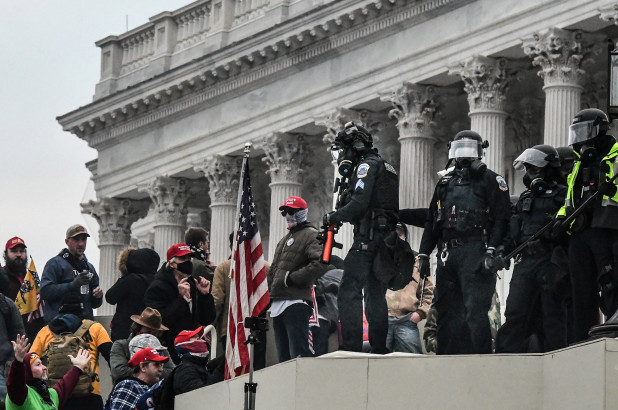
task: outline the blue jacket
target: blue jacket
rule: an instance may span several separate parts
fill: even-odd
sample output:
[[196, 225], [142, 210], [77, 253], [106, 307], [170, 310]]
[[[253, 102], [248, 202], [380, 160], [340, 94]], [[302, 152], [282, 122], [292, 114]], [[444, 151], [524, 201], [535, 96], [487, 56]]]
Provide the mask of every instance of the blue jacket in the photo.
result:
[[[66, 260], [62, 256], [58, 255], [49, 260], [45, 265], [41, 279], [41, 287], [40, 294], [45, 302], [45, 320], [47, 323], [57, 315], [62, 298], [66, 294], [74, 289], [71, 284], [75, 276], [73, 266]], [[83, 305], [83, 318], [93, 320], [93, 309], [100, 307], [102, 304], [102, 298], [95, 298], [92, 294], [92, 290], [99, 286], [99, 278], [93, 265], [89, 263], [84, 254], [84, 261], [88, 266], [93, 275], [90, 282], [90, 291], [88, 295], [82, 295]]]

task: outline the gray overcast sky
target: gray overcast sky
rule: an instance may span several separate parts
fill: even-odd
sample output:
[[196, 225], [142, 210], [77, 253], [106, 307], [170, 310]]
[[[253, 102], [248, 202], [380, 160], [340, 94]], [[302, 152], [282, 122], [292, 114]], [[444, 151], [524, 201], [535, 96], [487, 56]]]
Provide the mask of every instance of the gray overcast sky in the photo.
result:
[[[64, 235], [67, 228], [74, 223], [85, 223], [89, 230], [96, 229], [97, 222], [80, 214], [80, 202], [95, 198], [89, 172], [83, 163], [96, 158], [97, 153], [74, 135], [63, 131], [55, 118], [90, 102], [99, 77], [100, 63], [100, 50], [93, 43], [107, 36], [121, 34], [126, 31], [126, 20], [128, 15], [128, 28], [132, 29], [147, 22], [149, 18], [163, 11], [173, 11], [191, 2], [187, 0], [109, 0], [105, 1], [63, 0], [1, 0], [2, 8], [0, 15], [0, 76], [3, 91], [0, 95], [0, 172], [3, 188], [0, 197], [0, 243], [3, 251], [6, 240], [16, 235], [23, 238], [41, 273], [47, 260], [58, 253], [64, 246]], [[98, 268], [99, 254], [97, 247], [98, 238], [95, 233], [89, 242], [86, 254], [91, 262]]]

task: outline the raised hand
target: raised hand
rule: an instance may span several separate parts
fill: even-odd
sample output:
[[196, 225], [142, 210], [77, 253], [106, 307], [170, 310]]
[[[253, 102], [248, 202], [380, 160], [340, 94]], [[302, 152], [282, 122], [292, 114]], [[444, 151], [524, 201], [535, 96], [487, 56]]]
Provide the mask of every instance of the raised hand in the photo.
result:
[[190, 298], [190, 285], [188, 281], [188, 277], [186, 277], [181, 280], [178, 284], [178, 289], [179, 295], [186, 298]]
[[89, 364], [91, 357], [92, 357], [90, 353], [87, 349], [79, 349], [79, 350], [76, 355], [77, 356], [67, 355], [71, 361], [71, 363], [75, 366], [79, 367], [83, 372]]
[[17, 334], [16, 341], [11, 341], [15, 355], [15, 359], [19, 361], [19, 362], [23, 362], [24, 358], [28, 351], [31, 345], [28, 342], [28, 338], [24, 335]]
[[196, 286], [198, 290], [201, 294], [206, 294], [210, 291], [210, 287], [211, 285], [210, 281], [200, 276], [196, 282]]

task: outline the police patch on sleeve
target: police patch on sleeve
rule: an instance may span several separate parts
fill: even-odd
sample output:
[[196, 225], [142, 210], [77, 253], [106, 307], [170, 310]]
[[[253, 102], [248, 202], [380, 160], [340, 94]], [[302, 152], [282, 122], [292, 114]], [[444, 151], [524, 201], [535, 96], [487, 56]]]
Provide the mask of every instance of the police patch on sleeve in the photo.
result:
[[386, 162], [384, 162], [385, 169], [390, 172], [394, 174], [394, 175], [398, 175], [397, 172], [394, 167], [390, 164]]
[[508, 191], [508, 186], [505, 180], [502, 176], [498, 175], [497, 177], [496, 175], [496, 180], [498, 183], [500, 190], [504, 191]]
[[365, 184], [363, 180], [359, 179], [359, 181], [358, 179], [355, 186], [355, 190], [358, 189], [364, 189]]
[[370, 168], [369, 164], [365, 163], [361, 163], [363, 164], [360, 164], [357, 170], [357, 178], [363, 178], [367, 176], [369, 168]]

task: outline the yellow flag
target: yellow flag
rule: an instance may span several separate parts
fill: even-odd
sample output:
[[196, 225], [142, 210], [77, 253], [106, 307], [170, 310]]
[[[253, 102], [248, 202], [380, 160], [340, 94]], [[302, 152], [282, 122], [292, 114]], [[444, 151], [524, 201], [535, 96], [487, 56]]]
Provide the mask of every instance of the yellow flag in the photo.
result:
[[40, 281], [33, 259], [30, 257], [30, 263], [23, 282], [18, 294], [17, 294], [15, 302], [20, 311], [20, 315], [24, 315], [39, 310], [39, 303]]

